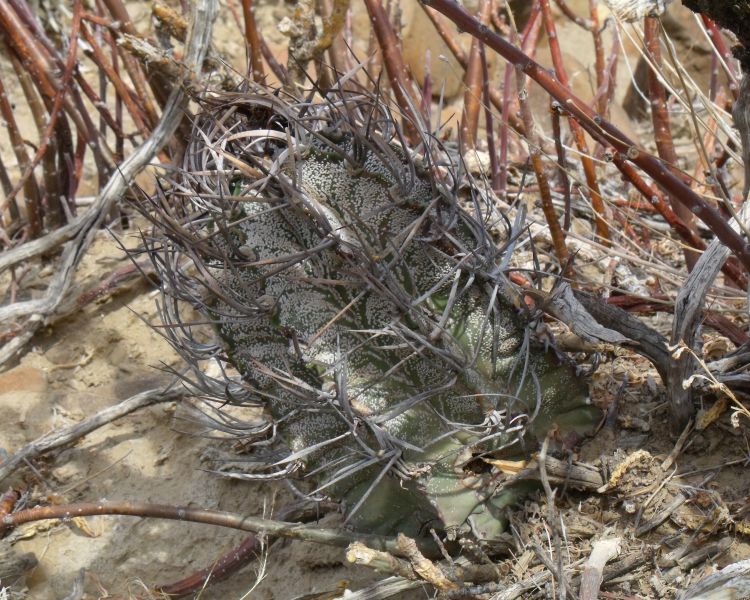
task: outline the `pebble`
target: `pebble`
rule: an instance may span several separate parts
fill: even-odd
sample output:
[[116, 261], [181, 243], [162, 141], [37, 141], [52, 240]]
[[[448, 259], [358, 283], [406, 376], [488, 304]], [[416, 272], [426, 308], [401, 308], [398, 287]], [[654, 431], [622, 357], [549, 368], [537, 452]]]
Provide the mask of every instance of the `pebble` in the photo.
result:
[[0, 374], [0, 395], [15, 392], [44, 392], [47, 388], [47, 379], [44, 372], [36, 368], [23, 365]]

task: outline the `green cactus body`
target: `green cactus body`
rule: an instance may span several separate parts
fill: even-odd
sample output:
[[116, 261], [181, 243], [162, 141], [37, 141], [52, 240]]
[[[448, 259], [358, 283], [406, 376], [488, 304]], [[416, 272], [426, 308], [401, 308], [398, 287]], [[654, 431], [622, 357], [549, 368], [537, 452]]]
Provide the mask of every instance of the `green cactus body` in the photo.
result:
[[[503, 530], [502, 508], [519, 497], [515, 487], [495, 495], [497, 476], [485, 469], [475, 473], [471, 462], [478, 455], [523, 457], [553, 423], [586, 429], [596, 420], [596, 411], [589, 405], [586, 385], [567, 364], [532, 340], [522, 311], [508, 295], [509, 285], [496, 272], [500, 257], [481, 220], [463, 211], [438, 180], [432, 163], [423, 169], [377, 131], [365, 136], [362, 124], [349, 125], [333, 107], [318, 108], [316, 126], [295, 124], [292, 109], [270, 100], [271, 108], [239, 111], [231, 126], [262, 130], [280, 114], [284, 117], [263, 148], [258, 141], [238, 149], [227, 143], [225, 152], [269, 172], [255, 181], [244, 172], [233, 186], [218, 182], [234, 195], [221, 202], [200, 202], [202, 221], [194, 229], [210, 242], [206, 269], [200, 270], [210, 292], [203, 305], [212, 320], [230, 363], [239, 370], [251, 394], [265, 406], [290, 454], [274, 468], [295, 466], [298, 475], [311, 480], [311, 489], [345, 502], [352, 526], [369, 532], [419, 534], [430, 528], [471, 527], [478, 538], [493, 539]], [[205, 133], [194, 141], [192, 150], [218, 158]], [[279, 142], [281, 131], [292, 142]]]

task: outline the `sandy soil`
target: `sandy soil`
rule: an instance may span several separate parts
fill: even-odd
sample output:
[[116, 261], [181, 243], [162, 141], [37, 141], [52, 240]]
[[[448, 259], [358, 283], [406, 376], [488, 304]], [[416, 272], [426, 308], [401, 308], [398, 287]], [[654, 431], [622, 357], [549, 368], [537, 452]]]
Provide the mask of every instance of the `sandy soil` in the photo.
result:
[[[156, 297], [143, 282], [132, 289], [100, 304], [92, 305], [37, 338], [33, 347], [14, 368], [0, 374], [0, 447], [10, 452], [50, 431], [74, 423], [95, 412], [142, 391], [164, 385], [172, 379], [163, 367], [181, 365], [174, 351], [143, 319], [156, 322]], [[196, 437], [197, 428], [173, 402], [139, 411], [91, 434], [73, 447], [44, 458], [22, 480], [11, 478], [3, 486], [16, 485], [35, 490], [29, 504], [46, 499], [56, 503], [108, 499], [187, 505], [259, 516], [292, 501], [286, 489], [224, 479], [209, 473], [202, 457], [209, 448], [231, 452], [231, 443]], [[144, 594], [144, 585], [168, 584], [207, 566], [246, 538], [244, 533], [201, 525], [123, 517], [99, 517], [73, 523], [52, 522], [20, 527], [11, 536], [19, 553], [33, 552], [40, 564], [27, 577], [30, 599], [51, 600], [63, 598], [70, 592], [79, 570], [85, 569], [86, 597], [132, 597]], [[371, 572], [345, 569], [342, 565], [343, 551], [280, 541], [268, 548], [268, 569], [251, 597], [286, 600], [300, 594], [335, 589], [343, 578], [358, 586], [373, 578]], [[81, 268], [81, 289], [93, 284], [95, 275], [123, 265], [126, 260], [107, 232], [102, 233]], [[202, 593], [201, 598], [239, 598], [256, 583], [258, 567], [250, 565], [230, 580]]]
[[[74, 316], [45, 331], [13, 368], [0, 374], [0, 448], [10, 452], [52, 430], [80, 421], [94, 412], [141, 391], [166, 384], [171, 377], [163, 367], [180, 367], [180, 358], [146, 321], [157, 322], [156, 303], [158, 295], [143, 281], [112, 298], [84, 307]], [[48, 455], [3, 483], [31, 491], [24, 503], [123, 500], [186, 505], [260, 516], [293, 501], [287, 489], [225, 479], [206, 471], [212, 467], [207, 449], [233, 453], [233, 443], [197, 437], [197, 427], [180, 407], [172, 403], [141, 410], [91, 434], [72, 447]], [[18, 553], [34, 552], [39, 563], [27, 576], [29, 599], [56, 600], [68, 595], [83, 568], [85, 598], [146, 598], [145, 589], [175, 581], [209, 565], [245, 538], [243, 533], [203, 525], [125, 517], [99, 517], [69, 522], [46, 522], [19, 527], [9, 537]], [[582, 446], [579, 458], [595, 464], [603, 460], [614, 464], [639, 448], [650, 453], [632, 473], [633, 478], [611, 496], [568, 495], [560, 505], [571, 533], [580, 530], [573, 551], [585, 554], [591, 540], [603, 534], [628, 536], [635, 519], [630, 494], [642, 503], [641, 493], [659, 476], [654, 466], [672, 451], [676, 438], [669, 433], [667, 411], [654, 373], [643, 360], [626, 353], [600, 368], [593, 386], [595, 401], [608, 406], [619, 395], [618, 420]], [[694, 434], [676, 465], [679, 486], [653, 502], [644, 519], [669, 502], [678, 490], [701, 487], [709, 492], [707, 504], [696, 505], [638, 541], [627, 542], [630, 549], [669, 539], [677, 547], [696, 533], [696, 521], [710, 522], [713, 507], [743, 504], [750, 493], [750, 475], [742, 463], [747, 451], [747, 427], [732, 428], [728, 414], [706, 431]], [[336, 590], [344, 579], [353, 590], [377, 579], [371, 571], [344, 567], [344, 550], [278, 540], [270, 545], [262, 580], [249, 597], [278, 600]], [[97, 283], [97, 277], [128, 262], [108, 232], [102, 232], [81, 267], [80, 291]], [[256, 562], [199, 595], [205, 599], [239, 599], [256, 584], [260, 562]], [[726, 523], [715, 532], [730, 545], [715, 563], [700, 565], [691, 576], [692, 580], [722, 565], [750, 557], [750, 545]], [[644, 598], [653, 597], [654, 587], [643, 576], [618, 586]], [[532, 498], [517, 514], [531, 526], [539, 516], [540, 504]], [[723, 464], [730, 464], [706, 482], [706, 476]], [[403, 595], [403, 599], [425, 597], [422, 591]], [[337, 516], [325, 517], [323, 525], [335, 525]], [[135, 244], [131, 233], [123, 237], [129, 246]], [[683, 585], [689, 580], [683, 575], [676, 583]], [[620, 388], [626, 373], [630, 383]]]
[[[0, 457], [51, 431], [75, 423], [99, 410], [142, 391], [166, 385], [173, 378], [164, 367], [181, 367], [181, 360], [165, 340], [146, 322], [158, 323], [155, 292], [143, 280], [103, 302], [94, 303], [38, 335], [27, 353], [0, 376]], [[198, 427], [172, 402], [141, 410], [93, 433], [71, 448], [46, 456], [20, 479], [11, 477], [3, 483], [3, 491], [14, 485], [34, 492], [22, 501], [32, 506], [38, 502], [60, 503], [106, 499], [178, 504], [266, 516], [294, 500], [284, 486], [261, 485], [225, 479], [207, 472], [206, 449], [232, 452], [232, 444], [195, 436]], [[19, 528], [8, 538], [17, 554], [34, 553], [39, 564], [25, 577], [29, 599], [50, 600], [64, 598], [73, 590], [76, 577], [84, 569], [84, 598], [145, 597], [148, 588], [171, 583], [210, 565], [247, 537], [244, 533], [202, 525], [121, 517], [101, 517], [73, 523], [48, 522]], [[253, 564], [200, 594], [200, 598], [241, 598], [253, 587], [252, 597], [285, 600], [301, 595], [339, 589], [345, 579], [356, 589], [377, 578], [369, 570], [343, 567], [343, 550], [278, 541], [267, 547], [267, 570]], [[102, 275], [130, 263], [109, 232], [101, 232], [85, 259], [77, 276], [78, 291], [94, 288]], [[215, 25], [215, 41], [234, 69], [245, 70], [244, 45], [231, 12], [224, 6]], [[280, 53], [285, 39], [274, 26], [289, 9], [283, 2], [260, 2], [258, 12], [259, 23], [272, 47]], [[53, 266], [33, 265], [25, 280], [24, 293], [32, 297], [52, 272]], [[128, 2], [128, 11], [141, 30], [149, 29], [151, 3]], [[34, 140], [36, 132], [27, 104], [18, 100], [15, 115], [25, 136]], [[95, 194], [99, 183], [89, 176], [79, 189], [78, 197]], [[15, 161], [9, 145], [0, 150], [13, 175]], [[10, 63], [0, 60], [0, 71], [6, 80], [15, 80]], [[130, 230], [123, 240], [131, 247], [137, 243]], [[148, 188], [148, 177], [138, 181]], [[9, 285], [4, 277], [0, 287]]]

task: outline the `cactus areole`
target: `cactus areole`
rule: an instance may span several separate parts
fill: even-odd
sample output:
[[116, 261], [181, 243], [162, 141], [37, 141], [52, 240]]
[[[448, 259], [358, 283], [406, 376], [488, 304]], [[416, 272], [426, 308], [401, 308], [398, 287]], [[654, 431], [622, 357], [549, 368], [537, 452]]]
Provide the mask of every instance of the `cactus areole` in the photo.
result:
[[[504, 275], [513, 245], [524, 239], [523, 229], [496, 212], [483, 184], [464, 175], [458, 161], [429, 134], [416, 147], [407, 147], [388, 109], [366, 94], [340, 93], [315, 102], [291, 100], [261, 89], [256, 92], [206, 99], [181, 171], [149, 206], [156, 228], [149, 249], [165, 283], [164, 318], [170, 322], [173, 342], [196, 368], [202, 359], [218, 358], [236, 369], [242, 377], [221, 382], [226, 393], [216, 401], [262, 404], [271, 424], [257, 454], [268, 458], [249, 478], [292, 478], [312, 497], [328, 496], [344, 504], [348, 526], [371, 533], [425, 535], [430, 529], [465, 534], [491, 542], [505, 529], [504, 508], [517, 501], [524, 489], [486, 460], [527, 458], [553, 426], [561, 432], [590, 430], [599, 414], [590, 404], [587, 387], [572, 365], [534, 339], [527, 309]], [[178, 307], [189, 301], [213, 326], [217, 343], [197, 342]]]

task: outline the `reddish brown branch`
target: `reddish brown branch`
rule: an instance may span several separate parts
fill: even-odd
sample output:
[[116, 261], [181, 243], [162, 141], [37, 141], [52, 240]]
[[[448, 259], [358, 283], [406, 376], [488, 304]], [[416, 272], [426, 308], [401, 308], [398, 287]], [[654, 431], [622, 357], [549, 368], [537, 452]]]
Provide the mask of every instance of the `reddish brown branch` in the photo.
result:
[[750, 342], [750, 336], [741, 328], [724, 316], [710, 311], [704, 311], [704, 323], [728, 338], [734, 344], [738, 347]]
[[501, 103], [500, 147], [499, 164], [500, 171], [499, 176], [500, 180], [498, 194], [500, 198], [505, 198], [507, 187], [508, 174], [509, 130], [509, 125], [511, 114], [512, 100], [511, 95], [513, 84], [513, 69], [511, 65], [507, 64], [505, 70], [503, 81], [503, 91]]
[[466, 70], [468, 63], [468, 58], [466, 54], [456, 38], [452, 34], [437, 14], [427, 8], [427, 3], [422, 3], [421, 5], [424, 12], [428, 17], [445, 44], [462, 67]]
[[549, 182], [542, 159], [541, 140], [534, 123], [534, 117], [530, 105], [526, 88], [527, 77], [520, 71], [516, 71], [516, 79], [521, 113], [525, 130], [530, 132], [527, 136], [529, 147], [529, 158], [536, 177], [544, 215], [548, 225], [556, 256], [561, 268], [567, 272], [569, 264], [569, 253], [565, 244], [565, 235], [560, 226], [553, 203]]
[[563, 106], [595, 140], [627, 155], [628, 159], [649, 175], [655, 182], [685, 205], [699, 218], [706, 223], [715, 234], [740, 260], [745, 268], [750, 269], [750, 248], [746, 248], [743, 239], [721, 216], [718, 211], [709, 205], [677, 176], [665, 169], [661, 161], [641, 149], [620, 130], [597, 114], [581, 99], [574, 95], [571, 90], [549, 75], [544, 68], [507, 41], [479, 23], [461, 7], [451, 0], [429, 0], [431, 6], [446, 16], [461, 29], [482, 40], [488, 46], [527, 74]]
[[[39, 146], [32, 160], [26, 165], [22, 174], [9, 196], [10, 199], [14, 198], [31, 176], [34, 169], [46, 154], [66, 98], [77, 63], [78, 38], [81, 27], [82, 0], [75, 0], [72, 20], [68, 53], [64, 66], [62, 77], [57, 84], [58, 91], [53, 98], [46, 129], [42, 132]], [[50, 223], [53, 228], [65, 223], [65, 213], [60, 204], [61, 200], [58, 198], [50, 199], [52, 205], [50, 213], [53, 218]]]
[[620, 50], [620, 42], [618, 29], [614, 27], [613, 36], [612, 47], [609, 58], [605, 67], [604, 78], [595, 95], [592, 108], [598, 107], [602, 116], [609, 116], [609, 108], [615, 92], [616, 76]]
[[[610, 241], [609, 234], [609, 228], [605, 218], [605, 209], [597, 178], [596, 169], [585, 139], [584, 132], [579, 123], [572, 117], [569, 122], [577, 146], [581, 155], [581, 160], [587, 184], [590, 194], [597, 234], [605, 245], [609, 245]], [[557, 36], [554, 20], [550, 8], [549, 0], [540, 0], [540, 4], [548, 37], [551, 55], [557, 78], [563, 86], [569, 87], [569, 82]]]
[[[97, 300], [111, 295], [119, 290], [127, 282], [143, 278], [153, 278], [154, 274], [154, 269], [150, 265], [148, 261], [145, 261], [133, 264], [128, 264], [115, 270], [100, 283], [93, 288], [80, 294], [75, 301], [72, 311], [76, 312], [81, 308]], [[63, 309], [59, 312], [64, 313], [66, 309]]]
[[732, 56], [726, 45], [722, 36], [721, 32], [714, 21], [704, 14], [700, 15], [715, 49], [722, 58], [723, 66], [728, 77], [730, 90], [735, 101], [739, 94], [739, 87], [736, 74], [732, 66]]
[[[74, 145], [72, 133], [67, 116], [71, 118], [77, 130], [77, 135], [84, 138], [91, 149], [97, 166], [101, 172], [102, 167], [108, 168], [115, 166], [101, 150], [106, 147], [105, 141], [97, 136], [97, 130], [88, 115], [89, 109], [82, 100], [77, 86], [71, 86], [67, 92], [70, 97], [70, 102], [65, 98], [65, 113], [58, 116], [59, 126], [57, 133], [61, 152], [67, 155], [72, 154]], [[22, 0], [8, 0], [13, 7], [21, 22], [29, 31], [33, 39], [37, 40], [46, 53], [42, 61], [52, 67], [52, 76], [54, 80], [65, 71], [64, 61], [29, 7], [29, 3]], [[68, 200], [71, 210], [74, 210], [72, 195]], [[50, 100], [45, 96], [45, 103], [49, 109], [51, 105]], [[78, 78], [83, 79], [76, 68], [74, 75]], [[62, 177], [65, 181], [65, 175], [61, 172]]]
[[42, 44], [41, 40], [36, 39], [27, 28], [19, 16], [6, 1], [0, 1], [0, 26], [6, 37], [8, 44], [37, 80], [37, 84], [42, 94], [53, 101], [58, 88], [51, 81], [50, 72], [53, 68], [49, 64], [51, 57], [47, 50]]
[[562, 141], [562, 136], [558, 103], [555, 102], [551, 108], [551, 115], [553, 134], [557, 158], [558, 172], [564, 200], [564, 213], [563, 230], [567, 232], [571, 224], [571, 208], [572, 202], [570, 181], [567, 172], [565, 148]]
[[[461, 141], [465, 150], [473, 149], [476, 145], [481, 101], [480, 99], [483, 81], [483, 77], [480, 51], [481, 43], [477, 38], [473, 38], [468, 63], [464, 78], [465, 91], [461, 123]], [[486, 27], [489, 23], [491, 4], [491, 0], [480, 0], [478, 8], [478, 18]]]
[[[2, 79], [0, 79], [0, 115], [4, 120], [15, 156], [19, 166], [25, 171], [32, 163], [26, 151], [25, 143], [16, 122], [11, 102], [8, 97]], [[42, 214], [41, 193], [35, 177], [29, 177], [24, 183], [30, 237], [35, 238], [42, 232]], [[6, 205], [15, 208], [16, 217], [18, 217], [17, 205], [12, 192], [7, 194], [4, 203], [0, 206], [0, 210]]]
[[[436, 30], [455, 58], [464, 70], [468, 69], [469, 60], [466, 54], [463, 50], [458, 42], [437, 14], [427, 8], [427, 3], [420, 3], [423, 10], [433, 24]], [[498, 111], [503, 111], [504, 104], [503, 97], [494, 87], [490, 87], [490, 100], [492, 104]], [[507, 116], [506, 122], [515, 130], [522, 134], [524, 130], [522, 121], [518, 116], [511, 112]]]
[[535, 56], [536, 51], [541, 29], [542, 20], [541, 7], [539, 2], [535, 2], [530, 13], [528, 21], [521, 34], [521, 49], [524, 54], [531, 57]]
[[595, 24], [590, 20], [588, 20], [576, 14], [569, 6], [565, 0], [555, 0], [562, 13], [569, 19], [584, 29], [591, 31], [595, 28]]
[[[592, 34], [594, 42], [595, 52], [595, 65], [597, 90], [604, 89], [606, 76], [605, 71], [604, 49], [599, 19], [598, 4], [598, 0], [589, 0], [590, 10], [590, 17], [592, 25]], [[604, 95], [600, 95], [597, 99], [597, 110], [599, 114], [606, 115], [607, 111], [606, 99]]]
[[[58, 96], [62, 98], [62, 109], [75, 126], [76, 133], [84, 138], [86, 143], [91, 150], [99, 172], [107, 175], [114, 166], [110, 154], [106, 148], [106, 141], [100, 137], [97, 129], [88, 114], [89, 110], [83, 102], [76, 86], [68, 86], [64, 95], [60, 84], [59, 75], [66, 71], [65, 63], [59, 55], [25, 2], [18, 0], [0, 0], [0, 28], [4, 33], [9, 46], [30, 74], [49, 111], [51, 111]], [[72, 138], [66, 118], [61, 113], [58, 118], [61, 128], [59, 132], [62, 150], [71, 154], [73, 146]]]
[[[653, 297], [653, 301], [639, 297], [624, 295], [618, 295], [607, 298], [607, 303], [620, 308], [629, 312], [647, 313], [662, 312], [673, 313], [674, 307], [667, 296], [662, 295]], [[750, 337], [746, 332], [724, 316], [711, 311], [705, 310], [703, 314], [703, 322], [707, 325], [726, 337], [738, 347], [750, 341]]]
[[[359, 541], [373, 548], [401, 555], [395, 539], [373, 534], [362, 534], [273, 520], [227, 512], [182, 506], [134, 502], [101, 501], [96, 502], [40, 507], [19, 511], [3, 517], [0, 521], [0, 534], [7, 529], [17, 527], [25, 523], [53, 519], [69, 519], [91, 516], [114, 515], [157, 518], [185, 522], [201, 523], [256, 533], [262, 532], [270, 536], [276, 536], [341, 547], [345, 547], [355, 541]], [[418, 540], [420, 548], [427, 556], [439, 555], [438, 547], [430, 537]]]
[[[154, 591], [173, 597], [187, 596], [199, 592], [208, 585], [226, 579], [244, 566], [253, 561], [262, 550], [262, 543], [256, 536], [251, 534], [237, 546], [218, 559], [212, 566], [201, 570], [175, 583], [156, 587]], [[273, 517], [283, 521], [305, 522], [317, 519], [324, 514], [335, 510], [339, 507], [333, 502], [326, 502], [310, 506], [303, 512], [296, 508], [284, 509]]]
[[[10, 202], [8, 208], [10, 215], [11, 223], [6, 223], [0, 212], [0, 223], [3, 227], [0, 227], [0, 241], [6, 248], [10, 246], [10, 240], [7, 233], [4, 228], [17, 221], [20, 223], [20, 214], [16, 202]], [[12, 184], [1, 155], [0, 156], [0, 187], [7, 198], [12, 188]], [[1, 211], [4, 204], [0, 204], [0, 211]]]
[[419, 100], [414, 97], [411, 82], [411, 78], [401, 52], [399, 40], [385, 11], [380, 0], [364, 0], [369, 14], [373, 28], [379, 44], [390, 83], [394, 93], [397, 104], [407, 119], [407, 122], [418, 123], [420, 118], [413, 109], [419, 105]]
[[498, 161], [497, 151], [494, 134], [494, 126], [489, 95], [489, 73], [484, 46], [480, 42], [480, 55], [482, 70], [482, 101], [484, 106], [486, 127], [487, 143], [490, 161], [491, 183], [491, 188], [495, 193], [499, 193], [501, 186], [500, 181], [501, 173]]
[[[42, 158], [42, 184], [40, 188], [42, 193], [41, 204], [37, 210], [38, 214], [43, 215], [42, 223], [53, 229], [61, 224], [65, 219], [63, 204], [61, 200], [64, 178], [57, 168], [55, 157], [60, 149], [58, 143], [58, 135], [48, 137], [49, 142]], [[34, 85], [33, 79], [17, 58], [11, 51], [8, 55], [14, 70], [37, 129], [40, 140], [44, 140], [47, 127], [47, 120], [48, 112]], [[11, 185], [5, 196], [10, 198], [15, 186]], [[33, 199], [26, 197], [27, 205]], [[31, 214], [32, 210], [27, 207], [27, 214]], [[22, 167], [21, 174], [26, 171]], [[15, 198], [10, 199], [15, 203]]]
[[[631, 164], [625, 161], [619, 154], [614, 154], [614, 163], [623, 174], [662, 216], [674, 231], [692, 248], [703, 251], [707, 246], [695, 230], [688, 227], [672, 209], [660, 192], [647, 184]], [[727, 262], [721, 270], [744, 290], [747, 285], [747, 275], [731, 262]]]
[[[0, 30], [4, 31], [8, 44], [22, 63], [29, 69], [41, 94], [51, 105], [62, 91], [58, 75], [66, 70], [64, 63], [25, 3], [21, 3], [17, 0], [10, 2], [4, 0], [0, 2]], [[80, 134], [86, 135], [96, 157], [98, 153], [96, 130], [88, 117], [88, 112], [82, 104], [74, 105], [67, 94], [62, 94], [64, 110], [71, 118]], [[70, 94], [76, 97], [74, 87]]]
[[252, 0], [242, 0], [242, 5], [245, 29], [245, 38], [247, 46], [248, 58], [248, 74], [252, 73], [253, 80], [256, 82], [262, 82], [265, 76], [262, 61], [262, 53], [260, 41], [255, 20], [254, 9]]
[[[77, 71], [75, 75], [76, 81], [81, 90], [88, 99], [97, 110], [105, 122], [112, 130], [118, 141], [126, 137], [121, 124], [111, 113], [108, 108], [84, 77]], [[115, 102], [120, 103], [119, 98]]]
[[144, 138], [149, 135], [149, 128], [142, 115], [141, 107], [138, 106], [134, 100], [135, 96], [114, 70], [112, 63], [107, 59], [98, 43], [85, 25], [82, 28], [82, 34], [91, 48], [90, 57], [104, 73], [109, 81], [113, 84], [118, 95], [125, 105], [139, 131]]
[[[659, 29], [661, 25], [658, 18], [646, 17], [644, 25], [644, 43], [652, 63], [652, 67], [648, 69], [648, 88], [656, 147], [659, 155], [667, 167], [673, 170], [677, 176], [681, 176], [686, 185], [690, 185], [690, 179], [683, 174], [678, 173], [674, 167], [678, 160], [671, 132], [666, 90], [659, 80], [658, 74], [662, 69]], [[695, 218], [689, 209], [670, 196], [669, 200], [675, 212], [687, 227], [696, 232]], [[698, 258], [697, 253], [685, 249], [685, 258], [689, 272], [693, 268]]]
[[210, 567], [201, 570], [188, 577], [174, 583], [156, 587], [155, 592], [171, 597], [181, 597], [200, 592], [209, 583], [215, 583], [225, 579], [244, 566], [253, 561], [261, 550], [261, 545], [257, 537], [251, 534], [237, 546], [220, 558]]
[[110, 29], [117, 30], [119, 25], [118, 23], [104, 17], [84, 11], [81, 16], [82, 20], [89, 22], [93, 24]]
[[[139, 63], [122, 48], [119, 48], [123, 63], [138, 96], [143, 105], [148, 121], [149, 128], [153, 129], [159, 119], [159, 114], [151, 99], [149, 88], [153, 91], [155, 98], [163, 105], [167, 100], [167, 85], [158, 73], [154, 74], [149, 83]], [[115, 21], [120, 23], [121, 31], [130, 35], [139, 36], [122, 0], [102, 0]]]
[[278, 62], [263, 38], [261, 36], [260, 41], [262, 54], [272, 71], [279, 81], [286, 84], [289, 80], [288, 72], [282, 64]]

